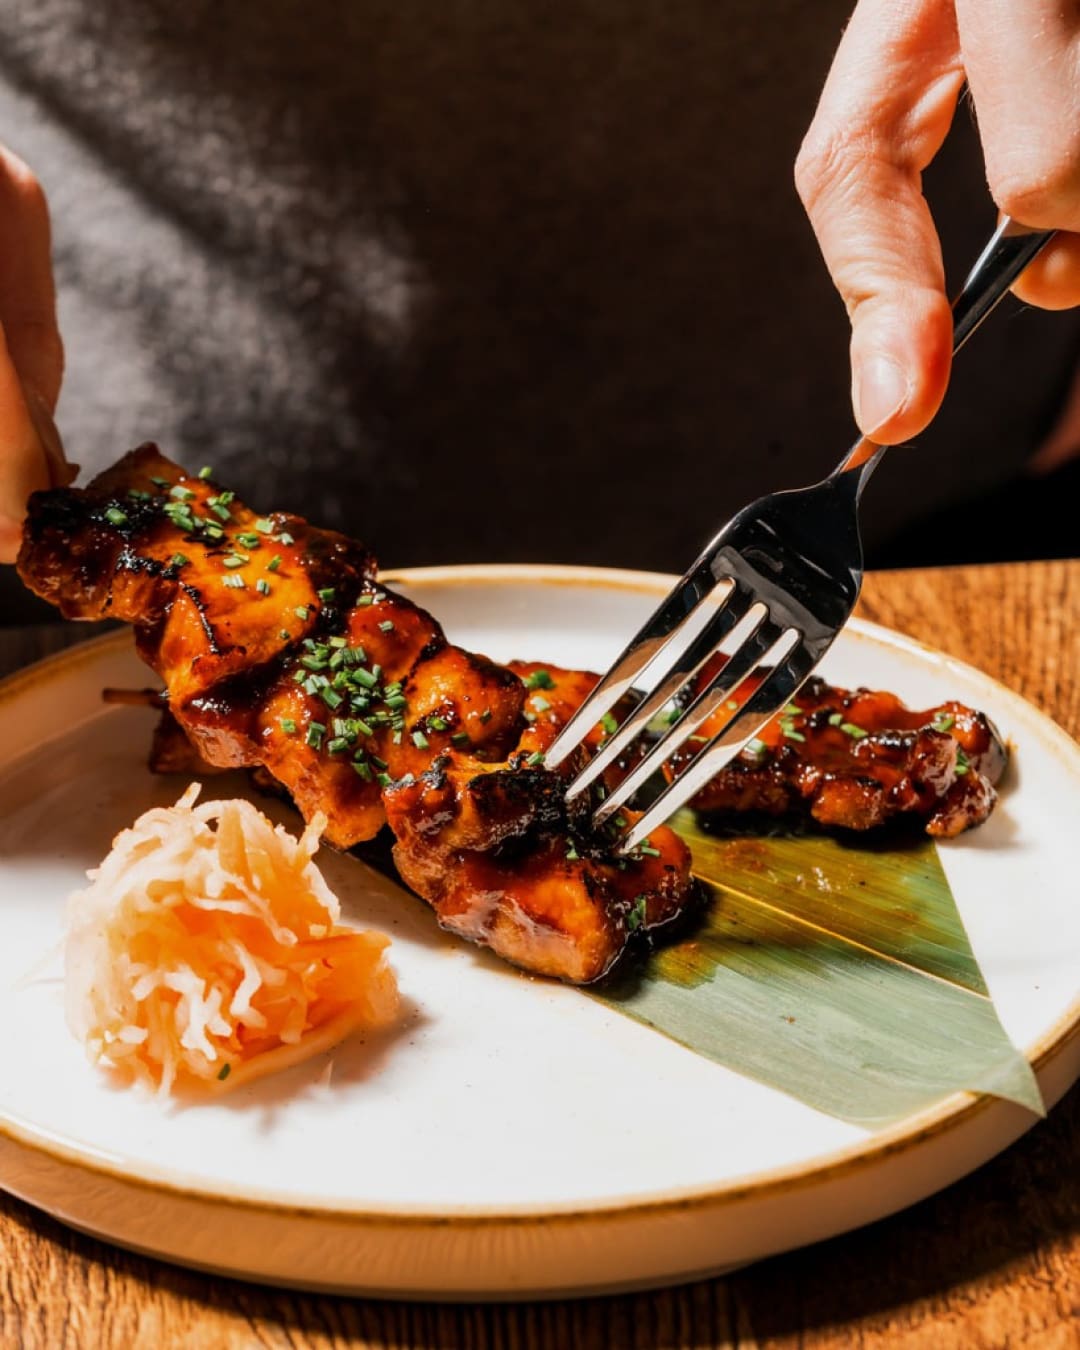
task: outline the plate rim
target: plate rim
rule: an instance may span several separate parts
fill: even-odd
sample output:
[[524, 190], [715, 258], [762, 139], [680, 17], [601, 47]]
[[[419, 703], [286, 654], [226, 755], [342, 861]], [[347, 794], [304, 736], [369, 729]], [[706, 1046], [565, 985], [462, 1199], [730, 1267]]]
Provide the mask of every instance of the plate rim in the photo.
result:
[[[960, 1128], [987, 1110], [1010, 1106], [991, 1096], [956, 1091], [938, 1103], [864, 1139], [799, 1162], [749, 1173], [732, 1180], [619, 1197], [602, 1196], [586, 1201], [492, 1205], [337, 1205], [314, 1198], [282, 1199], [250, 1186], [196, 1184], [169, 1168], [140, 1165], [134, 1171], [116, 1156], [91, 1148], [74, 1146], [54, 1133], [20, 1122], [17, 1115], [0, 1113], [0, 1135], [16, 1145], [85, 1172], [149, 1192], [281, 1218], [327, 1220], [351, 1226], [385, 1226], [479, 1228], [505, 1226], [579, 1224], [585, 1221], [704, 1212], [846, 1179]], [[627, 569], [540, 563], [488, 563], [393, 569], [379, 575], [382, 582], [416, 587], [514, 582], [611, 589], [661, 596], [679, 579], [672, 574]], [[987, 673], [928, 644], [874, 622], [855, 617], [845, 627], [847, 634], [925, 658], [992, 688], [996, 701], [1014, 706], [1025, 719], [1037, 721], [1044, 740], [1080, 779], [1080, 745], [1046, 713]], [[96, 660], [103, 650], [130, 648], [131, 632], [127, 628], [107, 633], [52, 654], [0, 680], [0, 704], [6, 704], [43, 677], [51, 679]], [[1080, 1035], [1080, 995], [1034, 1043], [1022, 1049], [1037, 1074], [1045, 1073]]]

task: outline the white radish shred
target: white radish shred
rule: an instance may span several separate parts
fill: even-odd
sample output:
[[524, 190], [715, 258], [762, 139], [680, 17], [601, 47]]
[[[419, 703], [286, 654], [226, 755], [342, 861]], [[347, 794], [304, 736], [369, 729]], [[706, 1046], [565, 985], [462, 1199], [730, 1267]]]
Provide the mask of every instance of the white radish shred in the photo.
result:
[[118, 835], [102, 865], [88, 873], [91, 885], [70, 898], [65, 955], [67, 1021], [92, 1058], [164, 1093], [180, 1085], [233, 1086], [327, 1049], [356, 1028], [385, 1026], [396, 1018], [400, 1001], [395, 976], [386, 959], [387, 936], [340, 927], [340, 905], [313, 860], [326, 819], [316, 815], [298, 840], [243, 799], [197, 804], [199, 784], [192, 784], [173, 807], [151, 809]]

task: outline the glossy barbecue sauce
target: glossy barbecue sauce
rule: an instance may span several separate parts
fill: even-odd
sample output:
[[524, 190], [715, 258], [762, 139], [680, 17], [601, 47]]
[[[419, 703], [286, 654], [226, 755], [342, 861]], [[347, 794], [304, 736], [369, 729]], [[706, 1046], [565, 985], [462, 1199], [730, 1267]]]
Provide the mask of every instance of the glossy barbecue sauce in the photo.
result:
[[600, 977], [615, 963], [631, 936], [669, 922], [693, 894], [688, 849], [670, 830], [658, 829], [635, 857], [616, 857], [612, 838], [589, 832], [586, 800], [571, 820], [559, 777], [543, 768], [543, 753], [561, 723], [559, 709], [576, 706], [595, 678], [571, 672], [512, 671], [447, 643], [437, 621], [409, 601], [378, 585], [371, 551], [353, 541], [285, 515], [258, 516], [205, 475], [190, 475], [145, 445], [84, 488], [35, 494], [18, 567], [28, 585], [75, 618], [115, 617], [135, 624], [139, 653], [166, 683], [170, 715], [209, 766], [259, 768], [283, 787], [307, 819], [325, 814], [327, 840], [346, 849], [391, 824], [399, 873], [434, 907], [442, 923], [527, 969], [582, 983]]

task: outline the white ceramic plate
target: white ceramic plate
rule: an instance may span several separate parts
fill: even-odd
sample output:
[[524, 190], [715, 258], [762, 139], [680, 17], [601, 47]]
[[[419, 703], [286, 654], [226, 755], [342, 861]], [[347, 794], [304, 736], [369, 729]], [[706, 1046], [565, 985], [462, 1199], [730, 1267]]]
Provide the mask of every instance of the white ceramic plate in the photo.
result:
[[[846, 1230], [912, 1203], [980, 1165], [1034, 1123], [1021, 1107], [961, 1093], [887, 1131], [872, 1133], [838, 1121], [704, 1059], [571, 989], [527, 978], [439, 932], [429, 911], [349, 857], [320, 855], [350, 920], [388, 930], [409, 1016], [397, 1031], [343, 1048], [327, 1058], [203, 1106], [180, 1108], [112, 1087], [65, 1031], [57, 953], [65, 897], [107, 850], [113, 834], [149, 805], [173, 800], [184, 784], [152, 777], [144, 766], [152, 719], [143, 709], [104, 708], [100, 688], [148, 682], [122, 633], [46, 661], [0, 688], [0, 1185], [77, 1227], [170, 1260], [259, 1279], [366, 1294], [448, 1298], [537, 1296], [609, 1290], [690, 1279]], [[1018, 749], [1007, 795], [989, 824], [942, 849], [949, 878], [1004, 1027], [1033, 1061], [1048, 1105], [1080, 1074], [1080, 905], [1076, 905], [1076, 814], [1080, 791], [1080, 749], [1040, 713], [976, 671], [881, 629], [853, 623], [826, 663], [835, 681], [888, 687], [922, 707], [950, 696], [987, 710]], [[584, 569], [497, 567], [403, 573], [402, 588], [440, 617], [452, 638], [489, 655], [603, 669], [672, 579]], [[242, 791], [243, 779], [207, 780], [217, 794]]]

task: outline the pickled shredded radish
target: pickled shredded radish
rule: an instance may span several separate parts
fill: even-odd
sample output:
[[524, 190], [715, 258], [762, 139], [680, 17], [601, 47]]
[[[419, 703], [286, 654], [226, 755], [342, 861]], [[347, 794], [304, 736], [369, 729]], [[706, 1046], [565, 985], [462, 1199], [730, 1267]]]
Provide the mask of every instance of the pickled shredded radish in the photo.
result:
[[399, 1005], [396, 977], [386, 958], [387, 936], [339, 926], [340, 905], [313, 861], [326, 818], [316, 815], [298, 840], [243, 799], [197, 803], [200, 787], [194, 782], [173, 807], [151, 809], [118, 835], [100, 867], [87, 873], [92, 885], [70, 898], [65, 955], [67, 1021], [94, 1061], [121, 1071], [164, 1094], [184, 1084], [226, 1089], [325, 1051], [359, 1027], [376, 1028], [394, 1021]]

